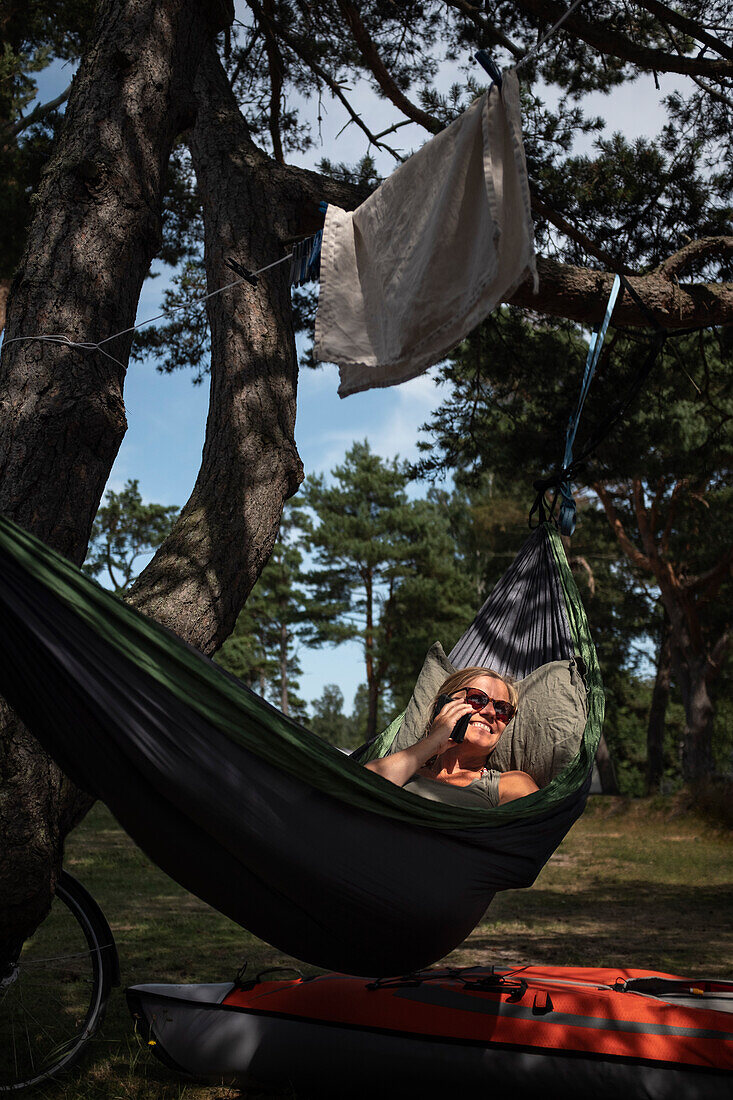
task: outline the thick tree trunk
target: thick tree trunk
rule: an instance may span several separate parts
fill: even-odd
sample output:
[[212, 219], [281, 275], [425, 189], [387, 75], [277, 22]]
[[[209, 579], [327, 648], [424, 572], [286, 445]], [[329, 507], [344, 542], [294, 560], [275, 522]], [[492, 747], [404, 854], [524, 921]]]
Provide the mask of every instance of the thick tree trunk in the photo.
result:
[[659, 789], [664, 770], [664, 742], [666, 715], [670, 691], [672, 660], [672, 632], [669, 618], [665, 612], [661, 628], [655, 680], [649, 714], [647, 732], [647, 768], [646, 781], [647, 793], [651, 793]]
[[[288, 265], [284, 264], [262, 275], [256, 288], [245, 282], [207, 301], [212, 338], [210, 403], [202, 462], [194, 489], [172, 532], [132, 588], [129, 601], [208, 654], [216, 650], [230, 634], [238, 614], [270, 554], [277, 534], [284, 501], [296, 491], [304, 474], [294, 441], [298, 368], [292, 321]], [[295, 216], [289, 194], [272, 182], [272, 161], [253, 144], [213, 46], [206, 49], [196, 82], [197, 122], [188, 137], [204, 211], [206, 277], [211, 290], [233, 281], [225, 260], [231, 257], [253, 271], [284, 254], [282, 238], [287, 235]]]
[[[107, 0], [101, 4], [91, 46], [74, 80], [62, 135], [39, 188], [26, 251], [11, 287], [0, 373], [0, 510], [79, 564], [84, 559], [92, 520], [126, 428], [122, 389], [131, 335], [105, 344], [106, 354], [20, 338], [60, 333], [76, 341], [98, 341], [133, 324], [141, 285], [160, 241], [164, 173], [174, 138], [192, 117], [191, 89], [204, 42], [220, 25], [221, 7], [193, 0]], [[0, 946], [23, 939], [45, 913], [61, 858], [64, 835], [89, 804], [75, 791], [6, 709], [0, 729]]]
[[0, 334], [4, 331], [6, 320], [7, 304], [10, 288], [11, 280], [7, 278], [0, 278]]

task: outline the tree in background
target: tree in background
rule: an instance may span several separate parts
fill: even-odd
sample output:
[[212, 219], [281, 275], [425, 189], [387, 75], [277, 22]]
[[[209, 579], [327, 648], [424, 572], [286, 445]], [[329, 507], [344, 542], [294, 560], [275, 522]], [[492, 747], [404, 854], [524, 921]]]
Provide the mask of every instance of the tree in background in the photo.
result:
[[343, 464], [332, 469], [329, 482], [322, 476], [309, 477], [300, 497], [312, 516], [306, 525], [306, 545], [315, 563], [305, 577], [321, 616], [307, 636], [311, 644], [324, 645], [359, 639], [363, 647], [366, 674], [367, 712], [364, 740], [377, 734], [380, 702], [389, 688], [400, 701], [410, 693], [428, 646], [441, 635], [450, 646], [474, 615], [466, 610], [467, 584], [457, 566], [447, 527], [438, 506], [428, 501], [409, 501], [406, 491], [409, 476], [404, 464], [379, 458], [366, 443], [357, 443], [348, 451]]
[[[589, 459], [579, 477], [600, 501], [617, 544], [632, 566], [636, 583], [654, 585], [672, 624], [672, 660], [686, 715], [682, 752], [682, 772], [687, 781], [708, 775], [713, 765], [713, 708], [710, 692], [732, 641], [729, 612], [733, 537], [730, 515], [733, 391], [729, 342], [711, 332], [668, 342], [645, 393]], [[505, 310], [493, 316], [468, 339], [446, 372], [454, 391], [429, 424], [439, 444], [435, 455], [421, 463], [424, 473], [444, 463], [466, 471], [498, 470], [508, 477], [525, 467], [528, 480], [559, 467], [568, 415], [575, 405], [585, 348], [572, 328], [528, 322], [515, 310]], [[594, 436], [631, 385], [647, 349], [617, 331], [612, 340], [588, 399], [580, 440]], [[653, 633], [656, 615], [650, 608], [649, 621]], [[566, 364], [576, 362], [575, 379]]]
[[259, 690], [260, 694], [274, 702], [283, 713], [303, 718], [305, 714], [305, 704], [298, 694], [301, 669], [295, 648], [299, 639], [314, 628], [320, 609], [314, 605], [301, 583], [303, 556], [296, 541], [299, 513], [291, 508], [286, 508], [273, 552], [238, 619], [233, 632], [216, 655], [216, 660], [225, 668]]
[[118, 596], [126, 592], [141, 569], [140, 559], [152, 555], [172, 530], [179, 511], [178, 507], [143, 502], [137, 479], [129, 479], [120, 492], [108, 491], [93, 523], [88, 555], [82, 569], [91, 577], [98, 578]]
[[339, 748], [350, 749], [356, 748], [361, 742], [354, 733], [354, 723], [343, 712], [344, 694], [336, 684], [326, 684], [320, 697], [311, 703], [313, 713], [307, 724], [313, 733]]

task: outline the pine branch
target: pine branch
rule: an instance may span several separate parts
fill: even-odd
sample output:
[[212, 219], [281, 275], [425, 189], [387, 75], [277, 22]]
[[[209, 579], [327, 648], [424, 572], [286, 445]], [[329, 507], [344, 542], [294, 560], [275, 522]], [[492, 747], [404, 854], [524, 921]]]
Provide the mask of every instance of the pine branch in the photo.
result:
[[[380, 140], [382, 135], [374, 135], [344, 94], [338, 82], [316, 61], [312, 57], [302, 41], [289, 33], [279, 24], [273, 23], [279, 37], [290, 47], [317, 78], [323, 81], [335, 97], [343, 104], [351, 119], [365, 134], [372, 146], [383, 149], [401, 163], [404, 159], [396, 150]], [[254, 13], [258, 18], [265, 20], [258, 0], [247, 0]]]
[[455, 9], [471, 20], [484, 36], [493, 38], [495, 42], [503, 47], [517, 60], [524, 56], [525, 51], [504, 35], [486, 16], [479, 8], [465, 0], [443, 0], [446, 5]]
[[725, 58], [733, 61], [733, 49], [724, 42], [704, 30], [699, 22], [688, 18], [657, 0], [637, 0], [639, 6], [678, 29], [688, 36], [709, 47]]
[[693, 261], [706, 258], [713, 255], [733, 256], [733, 236], [702, 237], [696, 241], [692, 241], [666, 259], [656, 268], [654, 273], [671, 280]]
[[[638, 45], [634, 40], [611, 29], [608, 25], [595, 22], [576, 12], [565, 20], [562, 29], [607, 56], [611, 56], [635, 65], [642, 70], [656, 72], [669, 72], [695, 76], [724, 77], [733, 75], [733, 60], [709, 60], [701, 57], [695, 58], [680, 57], [661, 50]], [[553, 0], [520, 0], [522, 9], [547, 22], [555, 23], [567, 9]]]
[[614, 505], [612, 496], [608, 489], [600, 483], [594, 483], [592, 487], [600, 499], [610, 525], [627, 557], [638, 567], [646, 572], [654, 574], [654, 570], [650, 559], [636, 547], [628, 535]]
[[44, 104], [39, 104], [26, 116], [17, 120], [14, 124], [7, 124], [4, 129], [5, 137], [10, 138], [16, 136], [30, 126], [40, 121], [68, 100], [72, 85], [70, 83], [61, 94], [54, 99]]
[[278, 47], [276, 35], [274, 34], [272, 21], [274, 15], [273, 0], [263, 0], [263, 27], [265, 35], [265, 43], [271, 87], [269, 127], [273, 148], [274, 158], [281, 163], [285, 161], [280, 131], [281, 104], [284, 69], [284, 62]]
[[362, 21], [358, 10], [350, 0], [337, 0], [338, 6], [350, 28], [364, 60], [371, 71], [384, 95], [409, 118], [434, 134], [442, 131], [443, 125], [439, 119], [420, 108], [405, 96], [386, 67], [375, 45]]
[[560, 214], [550, 208], [538, 195], [534, 188], [530, 188], [531, 205], [533, 210], [563, 232], [570, 239], [581, 246], [588, 254], [593, 256], [608, 267], [612, 271], [631, 275], [631, 270], [625, 265], [619, 263], [618, 259], [599, 247], [583, 232], [569, 222]]

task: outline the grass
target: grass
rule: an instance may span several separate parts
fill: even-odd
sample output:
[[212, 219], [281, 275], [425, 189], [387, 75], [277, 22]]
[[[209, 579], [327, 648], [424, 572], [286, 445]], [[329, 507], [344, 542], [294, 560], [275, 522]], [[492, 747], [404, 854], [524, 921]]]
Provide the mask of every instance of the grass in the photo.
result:
[[[681, 801], [592, 798], [586, 811], [550, 861], [531, 890], [499, 893], [482, 923], [447, 960], [452, 965], [549, 963], [559, 965], [639, 967], [698, 977], [733, 977], [733, 864], [730, 832], [710, 824]], [[123, 986], [144, 982], [227, 981], [246, 959], [250, 975], [270, 966], [295, 965], [304, 973], [315, 972], [260, 941], [185, 892], [150, 863], [117, 826], [105, 808], [98, 804], [68, 840], [66, 866], [96, 897], [109, 920], [119, 948]], [[113, 991], [106, 1022], [81, 1070], [33, 1095], [50, 1100], [226, 1100], [257, 1095], [222, 1086], [201, 1086], [183, 1081], [156, 1061], [133, 1031], [121, 990]]]

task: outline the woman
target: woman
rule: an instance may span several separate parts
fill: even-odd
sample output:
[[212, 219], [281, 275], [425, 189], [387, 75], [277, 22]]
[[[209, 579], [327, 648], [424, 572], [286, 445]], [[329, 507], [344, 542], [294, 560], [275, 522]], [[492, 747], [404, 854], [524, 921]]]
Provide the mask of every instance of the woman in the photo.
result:
[[[538, 791], [538, 786], [527, 773], [521, 771], [489, 772], [488, 761], [506, 726], [516, 712], [517, 699], [516, 690], [510, 682], [491, 669], [472, 667], [453, 673], [443, 684], [435, 703], [436, 708], [442, 696], [450, 697], [430, 722], [422, 739], [406, 749], [368, 763], [366, 767], [399, 786], [411, 785], [420, 794], [426, 793], [425, 785], [414, 785], [416, 779], [425, 779], [455, 787], [480, 788], [488, 804], [502, 804]], [[450, 737], [462, 716], [468, 716], [468, 723], [463, 741], [457, 742]]]

